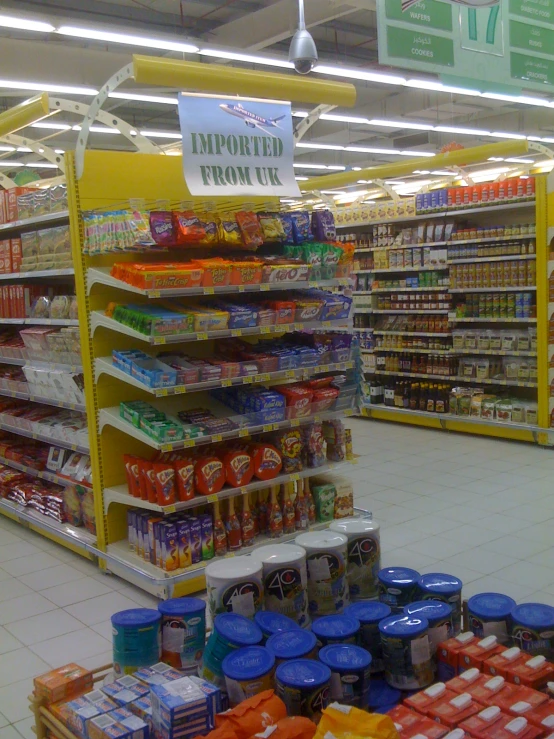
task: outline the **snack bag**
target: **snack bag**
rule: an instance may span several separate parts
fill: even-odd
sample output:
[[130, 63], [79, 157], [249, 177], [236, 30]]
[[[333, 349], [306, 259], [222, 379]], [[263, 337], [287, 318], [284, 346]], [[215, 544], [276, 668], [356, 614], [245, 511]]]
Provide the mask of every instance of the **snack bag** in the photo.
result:
[[173, 211], [173, 223], [174, 231], [176, 235], [178, 244], [191, 244], [196, 245], [205, 237], [206, 233], [198, 217], [191, 211], [183, 211], [185, 212]]
[[256, 213], [249, 211], [240, 211], [236, 213], [236, 220], [239, 226], [242, 237], [245, 247], [254, 250], [263, 244], [263, 235]]
[[268, 727], [287, 717], [287, 709], [282, 700], [271, 689], [259, 693], [248, 699], [243, 701], [237, 706], [224, 713], [215, 715], [216, 729], [225, 728], [230, 734], [224, 734], [225, 738], [232, 736], [231, 732], [235, 732], [237, 739], [249, 739], [254, 735], [263, 731]]
[[313, 739], [323, 739], [330, 735], [336, 739], [365, 739], [369, 736], [373, 739], [398, 739], [398, 732], [390, 716], [378, 714], [370, 714], [353, 706], [340, 705], [337, 703], [333, 703], [324, 710], [316, 732]]
[[285, 239], [285, 233], [282, 222], [277, 213], [265, 213], [259, 215], [259, 222], [262, 232], [264, 243], [283, 243]]
[[218, 224], [218, 230], [219, 240], [221, 244], [228, 247], [239, 248], [239, 249], [243, 247], [243, 242], [239, 225], [236, 221], [224, 220], [220, 220]]
[[277, 432], [272, 437], [272, 442], [278, 450], [281, 455], [283, 464], [282, 472], [287, 474], [301, 471], [303, 469], [302, 460], [302, 450], [303, 444], [300, 430], [296, 429], [291, 429]]
[[203, 213], [199, 215], [200, 224], [204, 231], [204, 235], [198, 244], [200, 246], [204, 246], [211, 247], [217, 245], [218, 241], [218, 227], [215, 215], [208, 213]]
[[334, 241], [336, 238], [336, 228], [333, 213], [329, 210], [315, 210], [312, 212], [311, 227], [312, 233], [315, 238], [320, 241]]
[[173, 465], [162, 462], [154, 462], [153, 465], [155, 487], [158, 504], [162, 506], [169, 505], [176, 502], [175, 470]]
[[[269, 735], [273, 739], [312, 739], [317, 728], [315, 724], [308, 718], [301, 716], [290, 716], [277, 722]], [[265, 739], [269, 736], [267, 731], [254, 735], [253, 739]]]
[[308, 211], [297, 211], [291, 214], [292, 224], [293, 240], [295, 244], [300, 244], [306, 241], [309, 241], [313, 239], [310, 228], [310, 217]]
[[194, 480], [194, 470], [195, 460], [191, 458], [185, 458], [175, 461], [174, 464], [177, 493], [180, 501], [186, 501], [192, 499], [195, 493]]
[[150, 230], [155, 243], [161, 246], [174, 246], [177, 240], [175, 233], [172, 211], [152, 211], [149, 216]]
[[293, 227], [292, 214], [288, 213], [279, 213], [279, 218], [283, 227], [284, 235], [284, 244], [295, 244], [294, 238]]

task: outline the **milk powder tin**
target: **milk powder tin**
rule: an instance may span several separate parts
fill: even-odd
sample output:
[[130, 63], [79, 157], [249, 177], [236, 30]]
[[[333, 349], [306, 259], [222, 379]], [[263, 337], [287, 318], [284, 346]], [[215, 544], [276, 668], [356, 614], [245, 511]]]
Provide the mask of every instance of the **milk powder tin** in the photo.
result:
[[346, 535], [348, 539], [347, 552], [347, 575], [350, 591], [350, 597], [352, 601], [363, 600], [377, 598], [378, 592], [378, 574], [381, 568], [381, 552], [380, 545], [379, 524], [370, 518], [347, 518], [331, 522], [329, 529]]
[[262, 641], [263, 637], [261, 630], [256, 624], [247, 618], [238, 614], [229, 613], [216, 616], [212, 632], [205, 647], [199, 672], [200, 676], [222, 688], [225, 684], [222, 666], [222, 662], [230, 653], [243, 647], [259, 645]]
[[319, 646], [341, 643], [344, 644], [357, 644], [360, 627], [360, 623], [357, 619], [350, 616], [342, 615], [335, 615], [333, 616], [325, 616], [318, 619], [312, 624], [312, 630], [318, 641]]
[[277, 668], [275, 675], [276, 693], [284, 702], [289, 716], [304, 716], [317, 724], [321, 718], [322, 711], [330, 704], [330, 687], [331, 671], [327, 666], [314, 660], [304, 659], [299, 659], [282, 663]]
[[469, 628], [476, 636], [483, 637], [495, 635], [500, 643], [505, 644], [509, 642], [509, 621], [512, 610], [516, 604], [512, 598], [503, 594], [495, 593], [483, 593], [472, 596], [468, 601]]
[[306, 550], [307, 558], [309, 611], [311, 618], [341, 613], [349, 603], [349, 590], [346, 576], [347, 550], [348, 539], [344, 534], [328, 531], [304, 533], [296, 537], [295, 543]]
[[417, 601], [404, 607], [404, 613], [409, 616], [413, 616], [426, 618], [429, 624], [428, 636], [432, 657], [436, 656], [437, 648], [438, 644], [453, 636], [452, 629], [452, 608], [449, 604], [438, 601]]
[[554, 607], [545, 604], [535, 603], [526, 603], [515, 606], [511, 613], [511, 634], [514, 644], [524, 651], [534, 655], [542, 654], [550, 661], [554, 661]]
[[387, 605], [392, 609], [393, 613], [401, 613], [404, 606], [413, 601], [417, 590], [417, 583], [421, 575], [415, 570], [403, 567], [384, 568], [378, 573], [379, 585], [378, 583], [379, 600]]
[[319, 653], [319, 660], [331, 669], [331, 699], [347, 705], [353, 705], [361, 709], [366, 709], [368, 704], [370, 684], [370, 674], [371, 654], [366, 650], [357, 646], [340, 644], [342, 645], [329, 645], [322, 648]]
[[172, 599], [159, 603], [158, 609], [162, 615], [161, 625], [162, 631], [162, 660], [179, 670], [196, 670], [200, 662], [205, 644], [205, 634], [206, 628], [205, 617], [206, 603], [198, 598], [183, 597]]
[[234, 707], [244, 700], [273, 687], [273, 673], [275, 661], [275, 657], [266, 647], [253, 646], [240, 649], [230, 654], [223, 660], [222, 667], [225, 678], [230, 707]]
[[370, 711], [378, 713], [385, 713], [399, 703], [402, 699], [402, 695], [399, 690], [391, 687], [385, 680], [372, 678], [369, 691], [368, 704]]
[[393, 687], [404, 690], [418, 690], [426, 687], [433, 682], [434, 674], [428, 636], [429, 625], [427, 619], [397, 614], [389, 617], [380, 622], [379, 627], [381, 635], [386, 681]]
[[157, 610], [141, 608], [136, 608], [122, 611], [114, 614], [111, 619], [113, 638], [113, 650], [114, 672], [117, 677], [135, 672], [139, 667], [147, 667], [159, 662], [161, 655], [161, 634], [160, 629], [161, 615]]
[[263, 591], [262, 582], [262, 563], [251, 557], [240, 557], [213, 561], [206, 565], [205, 571], [208, 602], [212, 618], [222, 613], [231, 612], [251, 618], [262, 606]]
[[457, 636], [461, 631], [462, 607], [462, 590], [463, 584], [461, 580], [451, 575], [443, 573], [430, 573], [420, 577], [418, 581], [418, 587], [420, 592], [419, 597], [422, 600], [433, 600], [445, 602], [452, 606], [452, 620], [453, 632], [452, 636]]
[[371, 654], [372, 658], [370, 669], [371, 673], [379, 673], [384, 670], [384, 666], [382, 654], [381, 638], [378, 625], [381, 620], [390, 616], [392, 612], [389, 606], [378, 601], [371, 602], [362, 602], [354, 603], [345, 610], [344, 615], [353, 617], [359, 620], [361, 626], [359, 634], [359, 644]]
[[267, 640], [266, 647], [274, 654], [277, 664], [286, 660], [305, 658], [313, 659], [316, 655], [317, 638], [313, 632], [296, 628], [295, 630], [277, 632]]
[[265, 640], [274, 634], [281, 631], [288, 631], [300, 628], [294, 620], [280, 614], [263, 610], [265, 611], [259, 611], [254, 615], [254, 620], [261, 630]]
[[300, 626], [306, 628], [310, 623], [308, 607], [306, 549], [292, 544], [276, 544], [261, 547], [253, 552], [252, 557], [263, 564], [263, 580], [264, 606], [266, 610], [282, 614], [291, 618]]

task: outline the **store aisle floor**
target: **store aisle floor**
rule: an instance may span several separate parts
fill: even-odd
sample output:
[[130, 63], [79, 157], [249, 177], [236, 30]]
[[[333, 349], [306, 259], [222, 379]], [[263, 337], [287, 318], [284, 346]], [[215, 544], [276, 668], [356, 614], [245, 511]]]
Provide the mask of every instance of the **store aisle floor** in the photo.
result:
[[[487, 590], [505, 592], [519, 601], [537, 600], [554, 605], [554, 486], [549, 480], [554, 473], [554, 452], [523, 444], [361, 420], [350, 421], [358, 460], [349, 473], [355, 483], [356, 505], [372, 511], [382, 526], [383, 566], [406, 565], [423, 572], [442, 571], [456, 575], [464, 581], [464, 597]], [[155, 607], [156, 599], [114, 577], [101, 574], [92, 563], [0, 516], [0, 739], [35, 739], [27, 703], [33, 676], [70, 661], [94, 668], [111, 661], [111, 613], [136, 606]]]

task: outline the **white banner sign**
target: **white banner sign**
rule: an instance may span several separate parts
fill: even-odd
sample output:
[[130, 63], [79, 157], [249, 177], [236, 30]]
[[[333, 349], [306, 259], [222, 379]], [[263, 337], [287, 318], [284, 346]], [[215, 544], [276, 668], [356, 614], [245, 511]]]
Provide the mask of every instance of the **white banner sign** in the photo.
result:
[[260, 196], [299, 196], [300, 192], [295, 178], [293, 164], [294, 148], [293, 129], [290, 103], [232, 97], [211, 96], [180, 93], [178, 106], [182, 140], [184, 177], [191, 194], [195, 196], [247, 195]]

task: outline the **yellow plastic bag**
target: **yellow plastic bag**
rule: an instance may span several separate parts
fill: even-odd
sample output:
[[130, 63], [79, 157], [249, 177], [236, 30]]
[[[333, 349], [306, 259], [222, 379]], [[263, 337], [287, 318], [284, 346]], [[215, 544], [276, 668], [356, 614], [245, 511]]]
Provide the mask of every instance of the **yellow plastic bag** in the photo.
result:
[[385, 715], [368, 713], [355, 707], [333, 703], [324, 710], [314, 739], [399, 739], [399, 735], [391, 718]]

